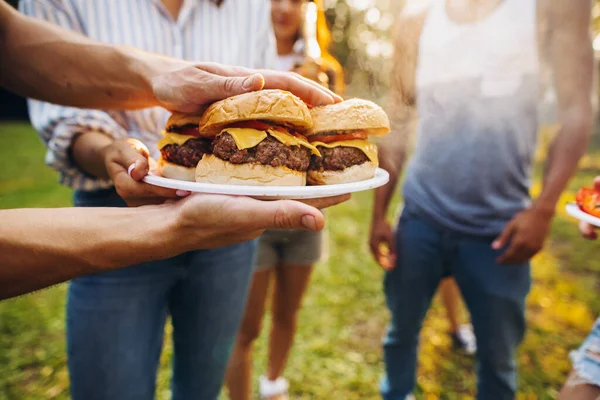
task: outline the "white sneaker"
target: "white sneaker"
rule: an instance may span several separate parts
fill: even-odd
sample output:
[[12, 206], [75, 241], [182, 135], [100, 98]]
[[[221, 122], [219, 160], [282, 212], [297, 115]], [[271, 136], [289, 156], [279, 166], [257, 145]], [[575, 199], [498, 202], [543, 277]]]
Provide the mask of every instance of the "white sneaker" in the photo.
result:
[[289, 387], [289, 383], [285, 378], [281, 377], [278, 378], [274, 381], [270, 381], [266, 376], [261, 376], [259, 382], [259, 391], [261, 399], [267, 399], [274, 396], [287, 396]]
[[476, 338], [470, 325], [460, 325], [458, 332], [452, 334], [453, 346], [468, 355], [474, 355], [477, 351], [477, 347]]

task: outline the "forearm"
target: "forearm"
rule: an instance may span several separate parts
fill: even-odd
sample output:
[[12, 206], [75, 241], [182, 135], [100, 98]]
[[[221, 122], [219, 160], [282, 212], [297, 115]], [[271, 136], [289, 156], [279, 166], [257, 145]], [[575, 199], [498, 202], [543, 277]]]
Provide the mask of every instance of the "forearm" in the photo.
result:
[[139, 108], [153, 106], [159, 104], [153, 95], [151, 80], [159, 71], [174, 68], [182, 62], [128, 48], [110, 46], [90, 40], [76, 33], [19, 14], [4, 3], [0, 1], [3, 25], [0, 42], [0, 49], [4, 56], [0, 68], [0, 78], [2, 85], [25, 96], [56, 103], [89, 108]]
[[88, 174], [100, 179], [109, 179], [109, 175], [104, 160], [104, 151], [106, 147], [113, 143], [113, 139], [101, 133], [95, 132], [90, 132], [76, 136], [71, 147], [71, 155], [76, 166]]
[[551, 145], [544, 171], [543, 185], [541, 195], [534, 201], [534, 206], [548, 213], [553, 213], [556, 205], [561, 195], [577, 168], [578, 162], [586, 150], [592, 130], [591, 116], [589, 122], [583, 118], [575, 123], [563, 127]]
[[165, 206], [150, 206], [131, 209], [86, 208], [66, 209], [25, 209], [0, 211], [0, 299], [4, 299], [47, 287], [80, 276], [134, 264], [144, 261], [167, 258], [183, 250], [178, 248], [180, 242], [168, 232], [176, 232], [171, 226], [175, 220], [175, 207]]
[[401, 160], [397, 162], [389, 162], [391, 161], [390, 157], [385, 155], [385, 152], [380, 151], [381, 154], [380, 159], [380, 167], [386, 170], [390, 175], [390, 181], [385, 185], [375, 190], [375, 196], [374, 201], [372, 221], [376, 221], [385, 219], [388, 211], [391, 200], [393, 198], [401, 172], [401, 166], [403, 163], [404, 157], [404, 153], [397, 155]]

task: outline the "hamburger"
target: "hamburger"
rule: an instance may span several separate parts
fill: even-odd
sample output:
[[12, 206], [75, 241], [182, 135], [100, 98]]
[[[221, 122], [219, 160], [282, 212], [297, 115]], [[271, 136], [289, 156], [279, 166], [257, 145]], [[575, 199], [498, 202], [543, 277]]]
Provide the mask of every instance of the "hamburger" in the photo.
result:
[[387, 134], [390, 130], [388, 117], [382, 108], [370, 101], [358, 99], [351, 99], [335, 104], [313, 108], [311, 112], [313, 123], [312, 129], [306, 134], [310, 143], [318, 149], [320, 156], [312, 156], [307, 177], [308, 183], [312, 185], [322, 185], [348, 183], [365, 180], [373, 178], [378, 165], [377, 147], [366, 140], [369, 136], [381, 136]]
[[161, 155], [157, 162], [157, 170], [162, 176], [173, 179], [188, 181], [195, 181], [195, 170], [198, 163], [205, 154], [210, 154], [211, 150], [211, 139], [200, 135], [199, 130], [199, 123], [202, 113], [194, 114], [173, 113], [167, 122], [163, 138], [158, 143], [158, 147], [160, 151]]
[[289, 92], [280, 90], [261, 90], [232, 97], [212, 104], [201, 117], [199, 124], [199, 136], [212, 139], [212, 151], [204, 153], [196, 168], [195, 179], [198, 182], [221, 184], [291, 186], [301, 186], [306, 184], [306, 177], [312, 155], [318, 156], [319, 152], [302, 134], [312, 126], [311, 115], [305, 103]]

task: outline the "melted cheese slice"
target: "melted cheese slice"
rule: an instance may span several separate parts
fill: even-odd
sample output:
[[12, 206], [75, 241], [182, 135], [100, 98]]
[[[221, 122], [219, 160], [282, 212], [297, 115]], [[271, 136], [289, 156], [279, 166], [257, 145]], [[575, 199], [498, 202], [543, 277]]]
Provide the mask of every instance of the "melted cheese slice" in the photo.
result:
[[317, 146], [322, 146], [327, 148], [344, 147], [351, 147], [356, 148], [362, 151], [369, 159], [373, 163], [378, 166], [378, 158], [377, 147], [376, 145], [365, 140], [345, 140], [343, 141], [338, 141], [330, 143], [325, 143], [317, 141], [312, 143], [312, 145]]
[[187, 142], [187, 141], [191, 139], [195, 139], [197, 137], [187, 135], [183, 135], [175, 133], [165, 132], [163, 130], [163, 138], [160, 139], [157, 144], [158, 149], [161, 149], [170, 144], [175, 144], [180, 146]]
[[294, 136], [290, 134], [270, 129], [266, 131], [263, 131], [250, 128], [226, 128], [220, 133], [229, 133], [235, 141], [237, 147], [241, 150], [254, 147], [267, 138], [267, 133], [283, 144], [289, 146], [303, 146], [311, 150], [313, 154], [320, 156], [320, 154], [316, 147], [305, 140]]
[[249, 128], [227, 128], [220, 132], [223, 133], [229, 133], [234, 140], [239, 150], [243, 150], [245, 149], [254, 147], [267, 138], [267, 132], [253, 129]]

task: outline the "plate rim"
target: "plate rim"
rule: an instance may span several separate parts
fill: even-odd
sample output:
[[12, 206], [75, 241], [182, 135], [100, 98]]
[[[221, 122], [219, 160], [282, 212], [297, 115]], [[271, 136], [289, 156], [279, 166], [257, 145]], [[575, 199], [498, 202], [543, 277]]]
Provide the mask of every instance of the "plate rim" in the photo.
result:
[[571, 216], [581, 221], [586, 222], [600, 228], [600, 218], [594, 216], [581, 210], [576, 203], [567, 203], [565, 207], [567, 213]]
[[[332, 196], [371, 190], [383, 186], [389, 182], [390, 176], [388, 172], [382, 168], [378, 167], [373, 178], [366, 180], [355, 182], [331, 185], [307, 186], [251, 186], [219, 184], [204, 183], [181, 181], [163, 177], [151, 172], [143, 178], [143, 181], [151, 185], [181, 190], [187, 190], [196, 193], [216, 194], [236, 196], [244, 196], [261, 198], [266, 199], [308, 199]], [[196, 184], [202, 185], [201, 190], [194, 190], [188, 186]], [[175, 183], [184, 182], [185, 188]], [[235, 188], [243, 188], [238, 190]]]

